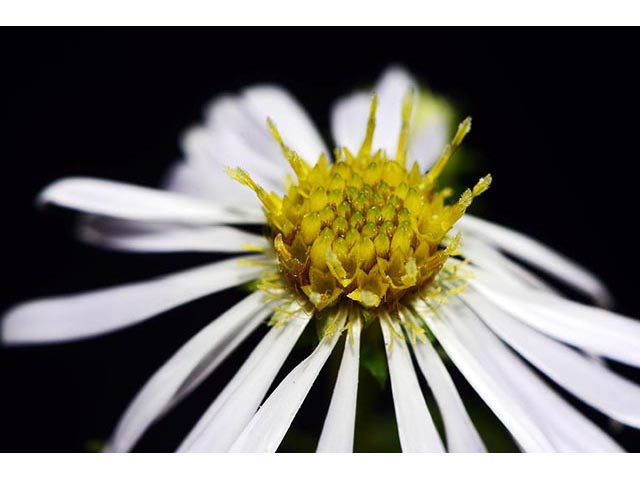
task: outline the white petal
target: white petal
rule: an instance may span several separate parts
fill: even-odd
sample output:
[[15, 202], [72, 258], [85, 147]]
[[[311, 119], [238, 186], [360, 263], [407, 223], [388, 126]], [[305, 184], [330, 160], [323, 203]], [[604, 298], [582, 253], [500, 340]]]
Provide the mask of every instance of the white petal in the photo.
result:
[[159, 231], [125, 231], [114, 229], [99, 220], [90, 222], [85, 222], [79, 227], [78, 234], [82, 240], [93, 245], [111, 249], [128, 251], [145, 252], [236, 252], [247, 251], [247, 246], [256, 247], [264, 250], [270, 247], [265, 237], [249, 233], [235, 228], [224, 226], [195, 227], [189, 228], [177, 226], [167, 226]]
[[485, 452], [486, 449], [468, 414], [453, 382], [444, 364], [435, 349], [429, 341], [423, 342], [418, 342], [412, 347], [418, 364], [425, 378], [433, 393], [443, 418], [446, 436], [447, 450], [451, 452]]
[[354, 152], [358, 151], [364, 139], [371, 100], [371, 93], [375, 92], [378, 97], [378, 108], [376, 118], [376, 128], [373, 140], [373, 149], [383, 148], [391, 157], [395, 155], [400, 132], [402, 113], [402, 104], [405, 96], [415, 85], [415, 81], [406, 70], [396, 67], [390, 67], [383, 73], [373, 89], [373, 92], [358, 92], [339, 100], [334, 106], [331, 113], [331, 127], [332, 135], [337, 146], [345, 146]]
[[490, 244], [472, 235], [467, 234], [462, 237], [460, 249], [464, 257], [483, 269], [512, 283], [516, 283], [527, 289], [534, 288], [542, 290], [551, 293], [558, 293], [554, 289], [536, 275], [511, 260]]
[[581, 304], [553, 295], [538, 291], [516, 289], [486, 272], [475, 270], [471, 284], [486, 297], [519, 319], [548, 335], [576, 346], [592, 353], [640, 368], [640, 321], [635, 320], [606, 310]]
[[508, 429], [522, 447], [528, 451], [553, 451], [553, 446], [519, 402], [516, 395], [512, 392], [495, 365], [484, 358], [477, 344], [464, 342], [452, 327], [452, 322], [459, 321], [456, 316], [460, 316], [464, 322], [473, 315], [463, 311], [462, 315], [457, 311], [445, 316], [445, 312], [450, 308], [442, 305], [438, 311], [442, 314], [437, 317], [433, 315], [429, 308], [420, 304], [416, 304], [416, 311], [425, 321], [456, 366], [482, 398]]
[[395, 338], [388, 321], [381, 320], [381, 325], [389, 369], [397, 426], [402, 452], [444, 452], [444, 447], [429, 412], [411, 361], [409, 350], [404, 338]]
[[357, 152], [360, 148], [364, 140], [371, 99], [371, 94], [363, 93], [358, 92], [340, 100], [333, 106], [331, 113], [331, 132], [336, 146], [348, 148], [351, 152]]
[[214, 102], [210, 116], [211, 120], [204, 126], [193, 127], [184, 134], [181, 144], [186, 156], [186, 162], [202, 173], [209, 172], [216, 173], [216, 176], [225, 175], [224, 167], [240, 167], [249, 172], [254, 180], [268, 190], [273, 190], [279, 193], [284, 192], [284, 180], [289, 170], [287, 162], [277, 143], [267, 130], [266, 124], [256, 124], [234, 99], [227, 98]]
[[509, 253], [545, 271], [565, 283], [593, 298], [599, 305], [604, 306], [610, 305], [612, 301], [611, 295], [606, 288], [594, 275], [572, 261], [535, 240], [520, 233], [470, 215], [464, 215], [456, 225], [464, 232], [469, 232], [479, 236]]
[[283, 194], [286, 174], [293, 173], [278, 144], [267, 127], [267, 118], [271, 118], [276, 124], [286, 144], [313, 165], [327, 150], [312, 122], [294, 98], [281, 88], [267, 85], [259, 85], [245, 90], [239, 95], [225, 95], [215, 99], [207, 109], [205, 125], [192, 128], [183, 136], [182, 145], [186, 158], [185, 167], [175, 170], [168, 184], [170, 188], [216, 199], [220, 203], [227, 204], [234, 201], [233, 196], [227, 198], [205, 186], [197, 176], [208, 177], [215, 173], [216, 184], [220, 182], [224, 191], [232, 192], [235, 187], [229, 184], [229, 180], [219, 179], [225, 166], [240, 167], [248, 171], [255, 181], [268, 190]]
[[271, 118], [276, 124], [286, 144], [312, 165], [316, 163], [322, 153], [327, 154], [327, 149], [314, 124], [300, 105], [288, 92], [281, 88], [269, 85], [260, 85], [245, 89], [242, 95], [243, 103], [249, 110], [254, 117], [264, 124], [267, 118]]
[[52, 203], [63, 207], [75, 209], [83, 212], [130, 220], [200, 225], [227, 223], [264, 223], [264, 216], [251, 216], [252, 211], [226, 208], [218, 205], [175, 193], [100, 179], [81, 177], [72, 177], [59, 180], [48, 186], [39, 196], [38, 200], [40, 204]]
[[476, 293], [468, 292], [464, 297], [477, 314], [506, 342], [550, 378], [580, 399], [614, 419], [635, 427], [640, 427], [640, 387], [609, 370], [604, 366], [523, 324], [513, 317], [496, 307]]
[[230, 449], [233, 452], [275, 452], [319, 373], [332, 351], [340, 336], [340, 332], [345, 322], [345, 315], [340, 315], [337, 327], [333, 335], [324, 337], [314, 351], [292, 371], [288, 375], [270, 395], [239, 436]]
[[253, 191], [231, 178], [224, 170], [224, 165], [216, 164], [204, 166], [178, 161], [170, 168], [162, 184], [164, 189], [214, 202], [226, 206], [233, 207], [241, 204], [244, 209], [254, 209], [261, 214], [261, 204]]
[[449, 125], [449, 119], [445, 116], [441, 115], [437, 112], [429, 112], [430, 117], [428, 122], [424, 125], [418, 125], [415, 112], [413, 116], [412, 126], [409, 136], [409, 140], [407, 157], [410, 162], [417, 161], [422, 172], [428, 171], [439, 158], [450, 139], [451, 133]]
[[416, 87], [415, 81], [406, 70], [398, 67], [391, 67], [384, 72], [375, 87], [375, 91], [378, 95], [378, 107], [376, 123], [376, 127], [373, 144], [375, 148], [382, 148], [391, 156], [395, 156], [402, 120], [402, 105], [406, 94], [412, 89]]
[[328, 413], [327, 414], [317, 448], [317, 452], [326, 453], [351, 453], [353, 448], [357, 398], [360, 340], [361, 322], [358, 318], [352, 323], [350, 333], [346, 338], [344, 350]]
[[234, 258], [145, 281], [71, 295], [39, 299], [20, 304], [6, 313], [2, 321], [2, 337], [5, 344], [21, 344], [73, 340], [105, 333], [136, 324], [160, 313], [190, 301], [251, 280], [259, 276], [263, 268], [239, 264], [238, 259], [258, 260], [265, 257], [253, 255]]
[[226, 452], [254, 415], [273, 381], [309, 320], [311, 315], [301, 310], [295, 303], [281, 309], [299, 310], [281, 327], [271, 329], [254, 350], [235, 375], [211, 405], [179, 447], [179, 452]]
[[439, 318], [435, 317], [427, 307], [422, 307], [420, 313], [456, 365], [483, 399], [500, 419], [525, 451], [619, 451], [620, 449], [611, 439], [552, 390], [514, 354], [501, 343], [467, 307], [456, 301], [438, 309]]
[[108, 450], [114, 452], [125, 452], [131, 449], [149, 426], [164, 412], [174, 396], [189, 377], [203, 378], [199, 371], [205, 370], [208, 374], [225, 359], [235, 348], [244, 339], [273, 311], [273, 304], [266, 304], [266, 295], [262, 292], [256, 292], [244, 299], [215, 320], [193, 337], [170, 358], [147, 382], [130, 404], [116, 427], [108, 446]]

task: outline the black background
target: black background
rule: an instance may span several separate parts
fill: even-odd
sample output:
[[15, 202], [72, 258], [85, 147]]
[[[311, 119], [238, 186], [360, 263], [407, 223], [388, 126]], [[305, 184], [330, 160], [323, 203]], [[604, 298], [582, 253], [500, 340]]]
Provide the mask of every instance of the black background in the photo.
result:
[[[636, 32], [627, 30], [513, 30], [509, 29], [317, 30], [140, 29], [58, 30], [5, 30], [0, 33], [3, 50], [0, 73], [2, 249], [2, 284], [0, 309], [33, 296], [70, 292], [141, 279], [208, 261], [208, 255], [138, 255], [98, 251], [72, 240], [72, 214], [54, 210], [39, 213], [31, 203], [39, 190], [54, 179], [69, 175], [92, 175], [152, 186], [157, 185], [169, 165], [180, 156], [177, 140], [184, 128], [200, 120], [202, 106], [216, 94], [259, 82], [283, 83], [307, 107], [328, 140], [328, 114], [332, 101], [355, 87], [371, 83], [388, 63], [401, 63], [455, 102], [460, 112], [474, 117], [474, 127], [466, 143], [495, 181], [485, 200], [488, 217], [537, 237], [587, 266], [605, 280], [616, 296], [620, 312], [640, 319], [640, 297], [636, 280], [640, 271], [636, 246], [639, 79], [636, 67]], [[87, 451], [95, 440], [104, 440], [136, 389], [179, 346], [238, 295], [232, 292], [191, 303], [133, 328], [94, 340], [60, 345], [0, 350], [0, 451]], [[231, 357], [215, 377], [142, 440], [139, 450], [172, 450], [246, 354], [255, 338]], [[299, 426], [317, 432], [327, 404], [310, 401]], [[627, 428], [615, 436], [629, 450], [640, 450], [639, 433]], [[604, 426], [603, 417], [584, 410]]]

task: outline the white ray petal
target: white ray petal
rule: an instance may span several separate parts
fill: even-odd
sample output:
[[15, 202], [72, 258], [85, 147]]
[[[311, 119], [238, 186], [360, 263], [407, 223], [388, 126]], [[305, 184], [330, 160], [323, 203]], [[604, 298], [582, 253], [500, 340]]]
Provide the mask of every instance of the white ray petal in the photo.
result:
[[378, 105], [376, 125], [373, 144], [375, 148], [382, 148], [391, 156], [395, 155], [402, 122], [402, 106], [405, 96], [411, 89], [415, 89], [416, 85], [415, 81], [405, 69], [398, 67], [390, 67], [384, 71], [381, 77], [377, 82], [374, 90], [378, 95]]
[[337, 327], [333, 335], [324, 337], [314, 351], [308, 357], [292, 370], [266, 400], [239, 436], [230, 449], [233, 452], [275, 452], [323, 366], [331, 353], [340, 336], [340, 333], [345, 321], [345, 315], [341, 314], [337, 320]]
[[262, 292], [255, 292], [234, 306], [203, 329], [178, 350], [147, 382], [132, 401], [118, 423], [106, 449], [113, 452], [125, 452], [131, 449], [149, 426], [162, 414], [183, 383], [198, 370], [205, 369], [209, 372], [223, 361], [235, 348], [243, 340], [273, 311], [274, 306], [266, 303], [266, 295]]
[[521, 323], [517, 319], [501, 310], [474, 292], [467, 292], [464, 298], [479, 316], [506, 342], [550, 378], [586, 403], [614, 419], [640, 429], [640, 386], [614, 373], [601, 364], [581, 354]]
[[[383, 148], [391, 156], [395, 155], [400, 132], [402, 104], [405, 96], [416, 85], [414, 80], [406, 70], [398, 67], [391, 67], [385, 70], [372, 90], [367, 92], [357, 92], [339, 100], [332, 108], [331, 117], [331, 129], [336, 145], [340, 147], [345, 146], [354, 152], [358, 151], [364, 139], [372, 92], [376, 93], [378, 97], [378, 108], [376, 118], [376, 128], [373, 140], [373, 149]], [[416, 142], [413, 154], [417, 154], [422, 145]]]
[[99, 221], [97, 222], [84, 222], [78, 229], [79, 238], [86, 242], [99, 247], [119, 250], [141, 252], [238, 252], [247, 251], [247, 246], [256, 247], [263, 250], [269, 248], [269, 243], [265, 237], [226, 226], [215, 226], [186, 228], [178, 226], [169, 226], [159, 231], [147, 231], [127, 232], [117, 231]]
[[454, 363], [507, 428], [525, 451], [620, 451], [619, 447], [609, 437], [564, 400], [550, 388], [521, 360], [514, 354], [465, 306], [458, 301], [439, 309], [440, 318], [429, 315], [430, 309], [423, 307], [423, 317]]
[[465, 258], [469, 260], [474, 264], [485, 270], [510, 282], [515, 282], [526, 288], [534, 288], [551, 293], [557, 293], [555, 289], [549, 285], [533, 273], [511, 260], [490, 244], [483, 240], [472, 235], [467, 234], [462, 237], [460, 249]]
[[336, 146], [348, 148], [351, 152], [357, 152], [360, 148], [364, 140], [371, 99], [371, 93], [358, 92], [339, 100], [333, 107], [331, 113], [331, 132]]
[[232, 209], [176, 193], [101, 179], [82, 177], [68, 177], [52, 183], [41, 192], [38, 198], [39, 204], [51, 203], [59, 206], [73, 209], [88, 213], [130, 220], [200, 225], [227, 223], [243, 224], [254, 223], [264, 223], [264, 216], [252, 216], [253, 210]]
[[585, 305], [542, 292], [517, 289], [486, 272], [475, 270], [471, 284], [486, 297], [516, 317], [535, 328], [553, 337], [576, 346], [592, 353], [640, 368], [640, 321], [598, 308]]
[[79, 339], [109, 332], [135, 324], [187, 302], [249, 281], [259, 276], [264, 267], [240, 264], [237, 260], [267, 260], [261, 255], [250, 255], [226, 260], [145, 281], [133, 283], [76, 294], [39, 299], [19, 304], [6, 313], [2, 320], [2, 341], [7, 344], [22, 344], [65, 341]]
[[214, 202], [221, 205], [233, 207], [241, 204], [244, 209], [253, 209], [261, 213], [261, 205], [254, 192], [231, 178], [224, 170], [224, 164], [213, 164], [204, 166], [183, 161], [178, 161], [168, 171], [162, 183], [162, 188], [168, 190]]
[[[397, 427], [401, 446], [403, 452], [444, 452], [444, 447], [431, 417], [412, 364], [409, 349], [403, 337], [397, 338], [391, 330], [390, 320], [381, 320], [380, 324], [383, 334], [391, 383]], [[395, 335], [404, 335], [396, 331]]]
[[281, 307], [282, 311], [298, 309], [281, 328], [272, 328], [253, 351], [246, 361], [204, 414], [179, 447], [178, 452], [226, 452], [254, 415], [273, 381], [309, 320], [311, 315], [301, 310], [296, 304]]
[[454, 384], [444, 364], [433, 346], [429, 341], [423, 342], [419, 341], [412, 347], [418, 364], [425, 378], [433, 393], [443, 418], [446, 436], [447, 450], [451, 452], [486, 452], [485, 447], [467, 412]]
[[[262, 187], [283, 194], [286, 174], [293, 173], [278, 144], [267, 127], [267, 118], [274, 120], [285, 142], [311, 164], [315, 164], [321, 154], [327, 150], [313, 123], [296, 100], [282, 88], [269, 85], [258, 85], [245, 89], [240, 95], [224, 95], [215, 99], [207, 109], [205, 125], [192, 128], [183, 136], [182, 145], [186, 158], [186, 162], [194, 173], [201, 174], [210, 171], [222, 172], [222, 166], [243, 167]], [[169, 184], [178, 188], [186, 188], [189, 193], [206, 191], [193, 175], [187, 176], [183, 169], [174, 175]], [[206, 196], [219, 197], [211, 192]]]
[[409, 133], [409, 140], [407, 156], [409, 162], [417, 161], [422, 172], [428, 171], [439, 158], [450, 139], [451, 131], [448, 117], [437, 112], [428, 112], [429, 118], [426, 124], [419, 125], [415, 112], [411, 125], [411, 129]]
[[360, 319], [356, 319], [351, 325], [350, 333], [345, 340], [345, 347], [331, 401], [318, 444], [316, 452], [327, 453], [349, 453], [353, 451], [358, 384], [359, 356], [361, 323]]
[[215, 172], [216, 176], [225, 175], [224, 167], [240, 167], [249, 172], [255, 181], [267, 189], [282, 193], [284, 186], [284, 180], [289, 170], [288, 164], [277, 143], [267, 130], [266, 122], [257, 123], [234, 98], [224, 98], [213, 103], [207, 125], [194, 127], [188, 130], [184, 135], [181, 142], [186, 158], [186, 163], [202, 173]]
[[521, 259], [543, 270], [559, 280], [591, 297], [601, 306], [609, 306], [612, 302], [612, 297], [603, 283], [590, 272], [557, 252], [525, 235], [502, 226], [481, 219], [471, 215], [464, 215], [456, 225], [464, 232], [470, 232], [483, 238], [488, 242]]
[[530, 367], [502, 343], [498, 338], [474, 313], [471, 321], [464, 324], [461, 322], [456, 325], [458, 332], [469, 342], [475, 341], [483, 344], [490, 360], [496, 365], [522, 398], [531, 414], [535, 415], [537, 424], [542, 425], [554, 444], [557, 450], [571, 452], [618, 452], [622, 450], [609, 436], [566, 401], [536, 375]]
[[417, 302], [415, 306], [417, 312], [426, 323], [457, 367], [481, 397], [509, 430], [521, 446], [527, 451], [554, 451], [553, 446], [520, 403], [515, 393], [510, 390], [496, 366], [486, 360], [480, 351], [480, 347], [474, 343], [466, 343], [453, 329], [452, 324], [458, 315], [464, 321], [473, 316], [469, 312], [461, 311], [446, 312], [452, 307], [442, 305], [438, 311], [440, 316], [436, 317], [429, 308]]
[[327, 154], [328, 151], [315, 126], [300, 104], [285, 90], [279, 87], [271, 85], [258, 85], [244, 90], [242, 94], [243, 103], [255, 118], [264, 125], [267, 118], [271, 118], [276, 124], [286, 144], [312, 165], [316, 163], [322, 153]]

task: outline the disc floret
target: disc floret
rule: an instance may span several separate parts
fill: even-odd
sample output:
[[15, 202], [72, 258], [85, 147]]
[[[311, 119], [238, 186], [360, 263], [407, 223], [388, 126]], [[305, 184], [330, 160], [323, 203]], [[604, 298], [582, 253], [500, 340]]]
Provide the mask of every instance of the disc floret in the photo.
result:
[[402, 124], [395, 156], [391, 157], [383, 150], [372, 150], [376, 116], [377, 98], [373, 97], [364, 141], [357, 154], [344, 147], [335, 151], [336, 162], [331, 165], [323, 154], [313, 167], [285, 145], [274, 124], [270, 120], [268, 125], [295, 173], [282, 197], [259, 186], [241, 169], [228, 170], [232, 176], [255, 191], [263, 205], [283, 281], [311, 303], [318, 311], [342, 302], [356, 302], [366, 309], [397, 305], [403, 297], [429, 288], [449, 257], [457, 248], [458, 238], [448, 238], [447, 234], [475, 198], [489, 187], [491, 180], [490, 174], [483, 178], [471, 189], [465, 190], [456, 202], [447, 205], [451, 190], [437, 188], [437, 178], [470, 129], [470, 117], [461, 123], [454, 138], [430, 171], [423, 176], [417, 163], [407, 166], [407, 139], [412, 107], [411, 93], [406, 96], [402, 111]]

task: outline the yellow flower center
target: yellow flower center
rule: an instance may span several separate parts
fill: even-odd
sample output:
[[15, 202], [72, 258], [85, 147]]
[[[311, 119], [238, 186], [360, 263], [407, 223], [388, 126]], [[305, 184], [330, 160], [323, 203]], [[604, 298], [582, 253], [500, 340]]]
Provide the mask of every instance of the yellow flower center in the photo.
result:
[[402, 110], [402, 124], [395, 156], [391, 157], [383, 150], [371, 151], [375, 125], [377, 98], [373, 95], [365, 140], [356, 154], [345, 148], [336, 149], [336, 161], [331, 165], [323, 155], [313, 167], [285, 145], [274, 124], [269, 121], [271, 132], [279, 143], [297, 178], [290, 178], [285, 195], [281, 197], [273, 192], [267, 192], [240, 169], [228, 170], [232, 177], [253, 189], [263, 205], [274, 248], [278, 257], [284, 282], [320, 310], [344, 301], [356, 302], [366, 309], [396, 306], [403, 297], [429, 288], [451, 254], [455, 254], [458, 239], [449, 239], [446, 235], [476, 197], [487, 189], [491, 181], [490, 174], [481, 179], [473, 189], [467, 189], [455, 203], [446, 204], [451, 191], [437, 188], [437, 178], [470, 129], [470, 117], [461, 123], [454, 138], [428, 173], [422, 174], [417, 163], [407, 166], [407, 143], [413, 96], [411, 91], [405, 98]]

